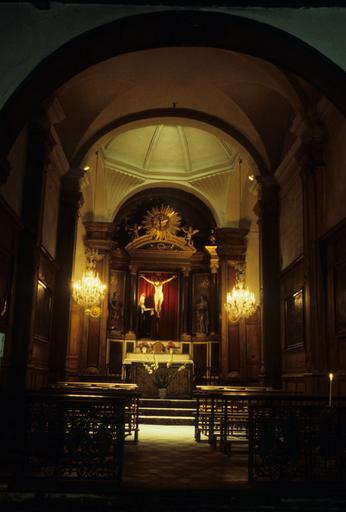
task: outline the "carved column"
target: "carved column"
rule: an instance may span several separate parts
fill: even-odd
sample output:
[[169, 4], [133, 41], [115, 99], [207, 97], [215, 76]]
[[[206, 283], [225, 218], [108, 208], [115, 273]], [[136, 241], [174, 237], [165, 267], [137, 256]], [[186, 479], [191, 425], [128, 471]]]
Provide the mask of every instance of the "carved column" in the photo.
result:
[[305, 337], [306, 369], [311, 378], [311, 384], [307, 383], [307, 392], [317, 392], [322, 390], [318, 386], [318, 376], [322, 371], [323, 381], [328, 370], [328, 352], [326, 344], [325, 327], [325, 317], [323, 305], [323, 280], [321, 270], [322, 265], [319, 241], [319, 218], [323, 218], [323, 202], [318, 195], [318, 184], [325, 171], [323, 155], [323, 144], [317, 141], [312, 141], [302, 146], [300, 154], [295, 157], [301, 168], [303, 199], [304, 267]]
[[[30, 382], [26, 383], [27, 366], [30, 362], [33, 332], [33, 315], [37, 282], [37, 271], [41, 239], [43, 210], [46, 175], [46, 171], [49, 161], [49, 156], [54, 144], [45, 116], [33, 121], [28, 125], [28, 145], [26, 167], [23, 190], [25, 191], [22, 203], [21, 220], [23, 227], [19, 240], [16, 274], [14, 314], [12, 345], [12, 363], [10, 377], [10, 385], [13, 390], [23, 390], [26, 384], [30, 386]], [[4, 176], [9, 171], [5, 165]]]
[[[96, 318], [89, 316], [87, 317], [88, 327], [86, 367], [86, 371], [92, 371], [101, 375], [106, 373], [107, 347], [107, 330], [108, 308], [108, 291], [107, 289], [101, 307], [101, 316]], [[114, 228], [113, 223], [101, 222], [95, 221], [93, 222], [85, 222], [84, 225], [86, 229], [86, 239], [85, 243], [88, 248], [98, 250], [98, 257], [96, 263], [97, 271], [102, 282], [106, 284], [108, 288], [109, 280], [110, 253], [113, 244], [112, 240]]]
[[227, 313], [224, 307], [227, 292], [234, 286], [236, 273], [235, 268], [236, 264], [245, 262], [246, 246], [246, 236], [249, 230], [240, 228], [219, 228], [216, 233], [217, 235], [217, 251], [220, 261], [220, 270], [221, 320], [220, 359], [221, 376], [224, 380], [235, 379], [241, 378], [240, 358], [240, 352], [241, 344], [239, 328], [238, 324], [229, 325]]
[[181, 316], [182, 320], [181, 331], [181, 339], [184, 341], [191, 341], [191, 327], [189, 307], [190, 303], [190, 271], [191, 271], [190, 267], [184, 267], [183, 270], [182, 282], [181, 291]]
[[261, 369], [260, 376], [265, 384], [279, 386], [281, 377], [281, 343], [280, 320], [280, 260], [279, 237], [279, 187], [272, 178], [257, 177], [260, 188], [260, 194], [257, 209], [260, 237], [260, 273], [261, 281], [260, 285], [261, 293]]
[[83, 197], [80, 191], [80, 183], [85, 173], [78, 169], [72, 169], [62, 178], [61, 185], [57, 239], [56, 256], [57, 267], [55, 293], [53, 302], [54, 306], [54, 311], [52, 327], [53, 336], [49, 353], [50, 369], [50, 381], [63, 380], [65, 377], [65, 370], [70, 324], [71, 296], [71, 284], [74, 256], [76, 234], [79, 209], [83, 201]]
[[136, 265], [129, 265], [129, 270], [130, 274], [129, 279], [129, 323], [129, 329], [126, 335], [126, 339], [133, 340], [136, 338], [136, 333], [137, 311], [137, 271], [138, 269]]

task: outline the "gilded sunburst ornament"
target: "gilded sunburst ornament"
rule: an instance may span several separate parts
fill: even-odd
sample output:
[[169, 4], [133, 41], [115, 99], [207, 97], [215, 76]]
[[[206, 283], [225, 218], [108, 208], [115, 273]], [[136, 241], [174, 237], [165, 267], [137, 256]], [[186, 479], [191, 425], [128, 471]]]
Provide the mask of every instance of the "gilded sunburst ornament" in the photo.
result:
[[148, 211], [147, 212], [142, 223], [143, 226], [146, 231], [147, 235], [156, 240], [167, 240], [172, 235], [176, 235], [176, 232], [180, 229], [181, 217], [174, 209], [169, 206], [161, 205], [160, 208], [155, 207]]

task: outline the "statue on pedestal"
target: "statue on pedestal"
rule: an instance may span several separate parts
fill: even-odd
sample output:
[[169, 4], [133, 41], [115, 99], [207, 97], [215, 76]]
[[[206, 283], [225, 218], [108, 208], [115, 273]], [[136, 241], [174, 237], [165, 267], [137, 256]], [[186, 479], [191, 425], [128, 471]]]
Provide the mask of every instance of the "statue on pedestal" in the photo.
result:
[[113, 294], [109, 302], [109, 312], [108, 325], [108, 329], [118, 331], [120, 331], [122, 326], [121, 327], [122, 319], [122, 303], [119, 299], [117, 292], [113, 292]]
[[151, 317], [154, 313], [154, 308], [150, 308], [146, 307], [145, 300], [146, 300], [146, 296], [143, 292], [140, 296], [138, 304], [138, 338], [146, 338], [150, 337], [150, 320], [148, 316], [149, 312], [150, 312]]
[[196, 315], [196, 333], [206, 335], [209, 329], [209, 319], [208, 302], [206, 298], [202, 294], [195, 307]]

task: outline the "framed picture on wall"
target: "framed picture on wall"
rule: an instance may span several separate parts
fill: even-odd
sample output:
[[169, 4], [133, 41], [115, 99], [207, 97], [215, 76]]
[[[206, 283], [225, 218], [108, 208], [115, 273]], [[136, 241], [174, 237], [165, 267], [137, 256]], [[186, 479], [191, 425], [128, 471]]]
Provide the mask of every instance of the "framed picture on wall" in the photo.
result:
[[345, 261], [335, 266], [334, 271], [334, 300], [335, 322], [335, 335], [341, 337], [346, 337], [346, 261]]
[[36, 302], [35, 314], [34, 331], [35, 337], [43, 341], [49, 341], [50, 328], [51, 316], [51, 291], [47, 284], [39, 279], [37, 283]]
[[286, 348], [298, 347], [304, 345], [304, 289], [302, 288], [286, 297], [285, 302], [285, 340]]

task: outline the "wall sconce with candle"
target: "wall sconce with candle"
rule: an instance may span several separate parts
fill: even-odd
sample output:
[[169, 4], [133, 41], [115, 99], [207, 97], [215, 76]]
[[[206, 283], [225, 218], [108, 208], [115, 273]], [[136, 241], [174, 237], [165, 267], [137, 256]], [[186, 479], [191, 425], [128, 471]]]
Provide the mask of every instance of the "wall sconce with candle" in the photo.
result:
[[329, 378], [329, 407], [333, 406], [332, 405], [332, 388], [334, 377], [334, 373], [330, 372], [328, 376]]

